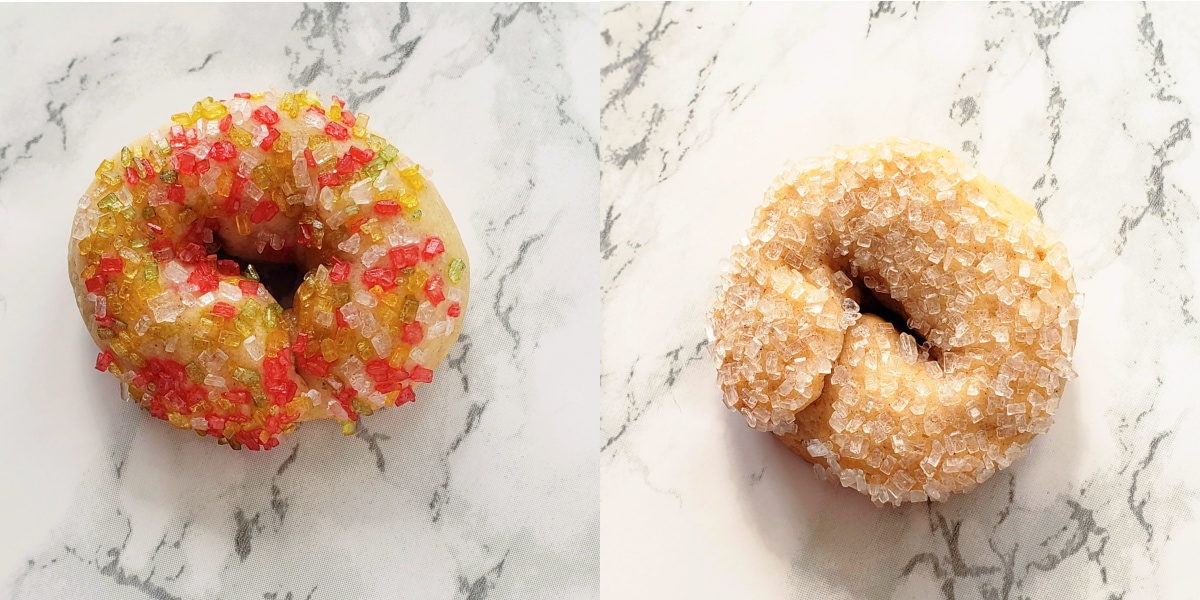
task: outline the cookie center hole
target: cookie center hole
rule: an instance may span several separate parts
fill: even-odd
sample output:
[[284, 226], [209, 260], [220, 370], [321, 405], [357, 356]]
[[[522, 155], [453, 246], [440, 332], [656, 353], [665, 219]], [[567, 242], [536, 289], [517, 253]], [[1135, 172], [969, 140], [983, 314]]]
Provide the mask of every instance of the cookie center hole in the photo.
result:
[[[866, 314], [873, 314], [892, 324], [899, 333], [907, 333], [914, 338], [918, 346], [925, 344], [926, 340], [919, 332], [911, 328], [908, 323], [908, 316], [903, 313], [903, 309], [894, 310], [878, 297], [875, 292], [859, 282], [857, 286], [861, 293], [860, 312]], [[889, 299], [892, 304], [899, 304]]]
[[244, 275], [247, 271], [247, 267], [252, 265], [260, 278], [260, 282], [284, 309], [292, 308], [296, 291], [303, 280], [304, 273], [299, 265], [289, 262], [279, 262], [260, 259], [249, 259], [229, 253], [223, 245], [219, 245], [216, 252], [218, 259], [226, 259], [236, 261]]

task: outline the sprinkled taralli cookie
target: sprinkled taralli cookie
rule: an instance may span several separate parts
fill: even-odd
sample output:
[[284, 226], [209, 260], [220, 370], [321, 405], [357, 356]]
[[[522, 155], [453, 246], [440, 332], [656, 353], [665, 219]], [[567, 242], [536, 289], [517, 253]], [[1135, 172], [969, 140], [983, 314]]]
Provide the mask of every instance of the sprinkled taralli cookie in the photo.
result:
[[350, 435], [360, 415], [415, 400], [414, 386], [432, 381], [433, 371], [457, 339], [468, 299], [469, 263], [459, 233], [442, 199], [417, 165], [367, 127], [367, 115], [351, 113], [336, 96], [327, 107], [310, 91], [237, 94], [230, 101], [207, 98], [102, 163], [78, 206], [68, 251], [69, 271], [81, 314], [100, 351], [95, 367], [119, 377], [133, 399], [154, 416], [236, 448], [271, 449], [301, 421], [334, 417]]

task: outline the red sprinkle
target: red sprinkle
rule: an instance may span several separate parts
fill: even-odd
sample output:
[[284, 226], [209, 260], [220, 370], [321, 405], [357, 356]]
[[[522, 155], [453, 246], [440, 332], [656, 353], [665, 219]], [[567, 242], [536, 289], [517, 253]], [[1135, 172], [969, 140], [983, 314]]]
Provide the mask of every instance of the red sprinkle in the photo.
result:
[[187, 146], [186, 134], [182, 126], [177, 124], [171, 126], [169, 133], [169, 145], [173, 148], [183, 148]]
[[382, 359], [374, 359], [367, 362], [365, 366], [366, 371], [377, 383], [389, 380], [389, 374], [392, 370], [387, 361]]
[[425, 260], [430, 260], [444, 252], [445, 248], [441, 239], [437, 237], [431, 237], [427, 239], [423, 252], [423, 256]]
[[374, 158], [375, 154], [373, 150], [369, 149], [363, 149], [353, 146], [347, 151], [347, 155], [356, 162], [360, 164], [366, 164]]
[[224, 302], [217, 302], [213, 305], [212, 312], [215, 314], [227, 318], [231, 318], [235, 316], [237, 312], [236, 308], [231, 304]]
[[426, 296], [434, 306], [439, 305], [445, 298], [443, 291], [444, 282], [440, 275], [436, 274], [428, 279], [425, 284], [424, 289]]
[[251, 98], [251, 94], [247, 92], [240, 92], [234, 94], [235, 99], [236, 98], [245, 99], [249, 99]]
[[216, 143], [210, 148], [209, 155], [214, 161], [223, 162], [235, 159], [238, 155], [238, 149], [229, 141], [221, 141]]
[[130, 166], [125, 168], [125, 180], [131, 185], [136, 185], [139, 180], [138, 174], [136, 170], [133, 166]]
[[351, 112], [347, 110], [343, 110], [341, 114], [341, 121], [348, 127], [354, 127], [357, 119], [355, 115]]
[[101, 294], [105, 288], [105, 279], [103, 275], [97, 275], [85, 280], [85, 286], [88, 292], [96, 294]]
[[319, 354], [309, 358], [300, 358], [297, 362], [301, 369], [309, 374], [319, 377], [323, 377], [328, 374], [332, 363], [327, 362]]
[[415, 401], [415, 393], [410, 386], [405, 386], [400, 391], [399, 395], [396, 400], [396, 406], [398, 406]]
[[185, 174], [191, 174], [195, 172], [196, 160], [196, 156], [190, 152], [179, 152], [173, 156], [173, 161], [178, 171]]
[[337, 160], [335, 169], [338, 174], [343, 175], [349, 175], [354, 173], [360, 166], [357, 162], [352, 159], [349, 152], [348, 152]]
[[321, 186], [328, 187], [335, 187], [341, 185], [341, 176], [335, 171], [325, 173], [318, 175], [318, 181]]
[[118, 273], [122, 271], [123, 267], [123, 258], [119, 257], [102, 257], [99, 262], [99, 273]]
[[396, 286], [395, 279], [395, 273], [391, 268], [383, 267], [373, 267], [365, 271], [362, 278], [365, 285], [369, 288], [378, 285], [385, 290], [390, 290]]
[[428, 383], [432, 382], [433, 373], [434, 372], [420, 365], [413, 366], [413, 369], [411, 375], [412, 380], [417, 382]]
[[393, 201], [379, 201], [374, 206], [374, 210], [377, 214], [389, 216], [398, 214], [400, 209], [399, 204]]
[[174, 256], [174, 250], [171, 242], [167, 240], [156, 240], [150, 244], [151, 252], [154, 259], [158, 262], [165, 262], [171, 260]]
[[271, 128], [266, 136], [260, 144], [260, 148], [264, 150], [270, 150], [275, 142], [280, 137], [280, 133], [276, 128]]
[[310, 148], [304, 148], [304, 154], [306, 163], [309, 168], [315, 168], [317, 165], [314, 154], [312, 152]]
[[196, 164], [195, 170], [196, 174], [201, 175], [207, 172], [211, 167], [211, 163], [206, 159], [202, 159], [204, 160], [199, 160]]
[[325, 133], [336, 140], [343, 141], [350, 138], [350, 134], [346, 127], [340, 123], [330, 121], [325, 128]]
[[252, 401], [252, 397], [249, 391], [245, 390], [231, 390], [222, 394], [222, 397], [235, 404], [242, 405], [249, 405]]
[[306, 349], [309, 338], [309, 334], [305, 332], [297, 334], [293, 349], [296, 354], [302, 355]]
[[186, 197], [186, 191], [183, 185], [177, 183], [171, 185], [168, 189], [168, 200], [175, 203], [184, 204]]
[[459, 303], [455, 302], [448, 307], [447, 312], [448, 316], [456, 318], [460, 316], [461, 312], [461, 308]]
[[246, 182], [247, 180], [240, 175], [235, 175], [231, 185], [230, 196], [231, 199], [239, 199], [244, 191]]
[[188, 128], [185, 133], [185, 142], [187, 147], [191, 147], [196, 145], [199, 140], [199, 136], [197, 130], [194, 128]]
[[313, 230], [311, 224], [301, 223], [297, 229], [297, 233], [296, 244], [304, 246], [311, 246], [313, 242]]
[[232, 114], [226, 114], [219, 122], [219, 128], [220, 132], [224, 133], [228, 132], [232, 124]]
[[220, 279], [219, 275], [208, 262], [198, 262], [189, 277], [187, 282], [196, 286], [200, 295], [217, 289]]
[[109, 367], [114, 361], [116, 357], [110, 350], [106, 349], [99, 353], [95, 365], [96, 370], [103, 372], [107, 371]]
[[227, 420], [214, 414], [206, 417], [209, 432], [213, 432], [214, 437], [219, 437], [225, 426]]
[[401, 269], [415, 266], [419, 262], [421, 253], [420, 246], [414, 243], [392, 248], [388, 251], [388, 255], [395, 269]]
[[250, 218], [251, 222], [257, 224], [271, 219], [279, 213], [279, 207], [274, 201], [266, 199], [258, 202], [251, 214]]
[[335, 319], [337, 328], [348, 328], [349, 326], [348, 322], [345, 319], [341, 307], [334, 310]]
[[216, 262], [217, 271], [222, 275], [236, 277], [240, 275], [240, 268], [237, 262], [233, 260], [221, 259]]
[[421, 342], [424, 338], [424, 330], [420, 323], [414, 321], [414, 322], [404, 325], [402, 331], [401, 338], [404, 343], [415, 346]]
[[264, 105], [254, 110], [252, 114], [253, 118], [263, 124], [270, 126], [277, 124], [280, 120], [278, 114], [269, 107]]
[[341, 283], [348, 280], [351, 272], [351, 264], [336, 257], [331, 257], [331, 262], [332, 266], [329, 275], [330, 280], [334, 283]]
[[239, 281], [239, 287], [242, 294], [248, 296], [258, 296], [259, 290], [259, 282], [251, 280], [246, 279]]

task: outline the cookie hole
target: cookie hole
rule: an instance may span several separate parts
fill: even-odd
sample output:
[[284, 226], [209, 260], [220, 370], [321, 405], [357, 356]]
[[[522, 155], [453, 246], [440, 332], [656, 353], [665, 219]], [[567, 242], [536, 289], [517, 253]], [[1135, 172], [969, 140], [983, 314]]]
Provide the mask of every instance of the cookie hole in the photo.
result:
[[[902, 306], [897, 310], [893, 309], [877, 296], [875, 292], [860, 282], [856, 282], [862, 298], [860, 305], [860, 312], [877, 316], [890, 323], [900, 333], [907, 333], [914, 338], [918, 346], [926, 345], [926, 341], [923, 335], [909, 326], [907, 315], [903, 313]], [[898, 305], [895, 301], [888, 298], [889, 302]]]
[[299, 265], [288, 262], [276, 262], [261, 260], [247, 260], [238, 256], [228, 253], [223, 246], [218, 245], [216, 252], [218, 259], [224, 259], [236, 261], [244, 275], [247, 271], [247, 267], [253, 265], [260, 278], [260, 282], [284, 309], [292, 308], [296, 290], [303, 281], [304, 274]]

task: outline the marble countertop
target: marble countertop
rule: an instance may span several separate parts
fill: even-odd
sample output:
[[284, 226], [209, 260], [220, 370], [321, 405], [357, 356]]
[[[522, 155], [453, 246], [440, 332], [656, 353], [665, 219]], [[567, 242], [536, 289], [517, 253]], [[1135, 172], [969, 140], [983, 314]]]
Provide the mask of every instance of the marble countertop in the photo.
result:
[[[6, 416], [0, 422], [0, 595], [17, 599], [101, 598], [312, 600], [356, 598], [576, 598], [597, 596], [599, 539], [597, 406], [599, 286], [598, 197], [598, 6], [569, 5], [143, 5], [6, 5], [0, 8], [0, 70], [7, 81], [0, 98], [0, 404]], [[472, 258], [473, 289], [461, 339], [431, 385], [419, 389], [417, 404], [367, 417], [356, 436], [344, 439], [333, 423], [308, 424], [270, 453], [235, 452], [170, 428], [120, 400], [116, 380], [91, 369], [96, 350], [82, 325], [67, 281], [65, 252], [74, 205], [100, 160], [206, 95], [222, 96], [269, 87], [336, 93], [372, 117], [372, 125], [427, 169], [454, 214]]]
[[[601, 358], [601, 585], [605, 598], [1073, 598], [1134, 599], [1195, 597], [1200, 581], [1195, 559], [1200, 552], [1200, 416], [1194, 403], [1200, 362], [1200, 323], [1195, 300], [1200, 269], [1200, 159], [1193, 133], [1200, 102], [1200, 8], [1184, 4], [880, 4], [606, 4], [601, 15], [602, 329]], [[763, 193], [786, 161], [816, 155], [831, 145], [854, 145], [889, 135], [911, 136], [951, 148], [1033, 204], [1066, 244], [1086, 303], [1080, 322], [1075, 369], [1053, 429], [1036, 440], [1029, 455], [975, 491], [944, 503], [879, 509], [855, 492], [817, 480], [810, 466], [724, 408], [706, 348], [703, 318], [718, 289], [717, 263], [742, 234]]]

